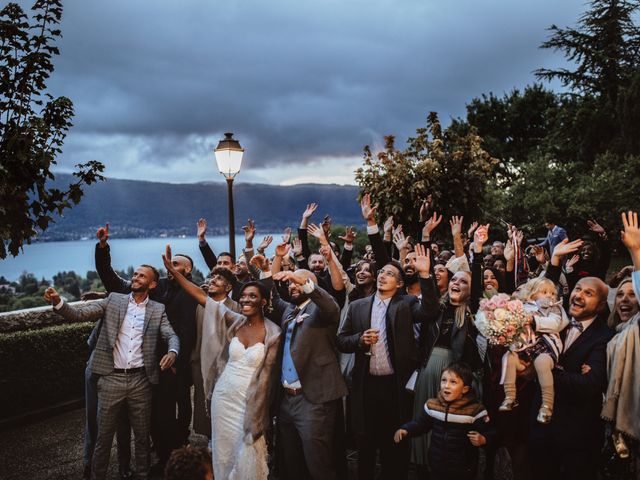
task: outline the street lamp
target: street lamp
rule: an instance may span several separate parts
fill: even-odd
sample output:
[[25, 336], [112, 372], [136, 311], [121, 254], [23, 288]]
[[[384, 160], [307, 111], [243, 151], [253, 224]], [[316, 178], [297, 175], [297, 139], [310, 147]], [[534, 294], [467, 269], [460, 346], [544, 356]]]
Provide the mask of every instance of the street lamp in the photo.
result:
[[224, 176], [227, 182], [228, 192], [229, 233], [229, 247], [232, 260], [235, 261], [235, 227], [233, 201], [233, 180], [240, 170], [244, 152], [238, 141], [233, 138], [233, 133], [225, 133], [225, 138], [220, 141], [214, 152], [219, 172]]

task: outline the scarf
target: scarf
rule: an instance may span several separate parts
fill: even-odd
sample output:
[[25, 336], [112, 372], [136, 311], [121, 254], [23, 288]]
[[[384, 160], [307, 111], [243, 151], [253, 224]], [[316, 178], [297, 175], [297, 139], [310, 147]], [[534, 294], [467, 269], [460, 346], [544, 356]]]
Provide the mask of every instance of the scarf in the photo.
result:
[[479, 418], [487, 415], [485, 407], [478, 401], [475, 393], [470, 390], [459, 399], [452, 402], [446, 402], [439, 391], [437, 398], [430, 399], [426, 402], [425, 411], [433, 417], [443, 420], [446, 419], [455, 423], [472, 423]]
[[609, 381], [604, 404], [601, 414], [603, 419], [614, 423], [615, 429], [635, 439], [640, 440], [640, 387], [637, 377], [640, 372], [640, 330], [639, 326], [640, 314], [636, 314], [627, 324], [607, 345], [607, 364]]

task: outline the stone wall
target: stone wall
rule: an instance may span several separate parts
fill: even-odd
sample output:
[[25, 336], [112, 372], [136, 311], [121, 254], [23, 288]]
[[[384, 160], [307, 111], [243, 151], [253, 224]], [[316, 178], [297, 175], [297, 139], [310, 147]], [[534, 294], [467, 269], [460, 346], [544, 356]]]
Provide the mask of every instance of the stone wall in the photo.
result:
[[[0, 313], [0, 334], [28, 330], [39, 329], [51, 326], [68, 324], [73, 322], [64, 318], [56, 313], [51, 306], [44, 306], [28, 309], [20, 310], [9, 312]], [[88, 303], [87, 302], [71, 302], [70, 305], [83, 304]]]

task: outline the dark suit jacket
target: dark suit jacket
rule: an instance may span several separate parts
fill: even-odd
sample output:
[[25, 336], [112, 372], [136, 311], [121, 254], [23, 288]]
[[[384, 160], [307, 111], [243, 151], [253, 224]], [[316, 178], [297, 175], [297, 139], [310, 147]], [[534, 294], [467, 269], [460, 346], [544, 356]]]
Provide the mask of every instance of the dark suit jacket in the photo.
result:
[[[554, 371], [554, 388], [555, 392], [554, 411], [550, 424], [542, 425], [533, 420], [531, 435], [534, 441], [542, 442], [552, 438], [555, 445], [564, 447], [591, 450], [596, 456], [604, 439], [603, 430], [603, 423], [600, 417], [604, 394], [607, 387], [607, 370], [606, 347], [614, 332], [607, 327], [605, 315], [601, 315], [560, 355], [558, 366]], [[532, 418], [537, 412], [541, 403], [539, 390], [533, 404]], [[591, 371], [585, 375], [580, 372], [583, 364], [591, 366]], [[547, 277], [554, 277], [557, 269], [550, 266], [547, 272]], [[565, 341], [569, 326], [561, 334], [561, 339]]]
[[[291, 355], [302, 386], [302, 393], [308, 401], [315, 404], [328, 402], [346, 396], [348, 391], [340, 369], [335, 344], [340, 312], [337, 304], [333, 297], [321, 288], [317, 286], [310, 295], [311, 301], [302, 312], [308, 316], [295, 326], [291, 343]], [[283, 312], [280, 319], [275, 315], [270, 317], [283, 330], [283, 339], [280, 348], [278, 365], [281, 371], [282, 359], [284, 348], [284, 337], [287, 328], [292, 319], [292, 313], [296, 306], [281, 299], [273, 285], [271, 278], [262, 280], [267, 287], [272, 289], [273, 295], [273, 301], [276, 311]]]
[[[413, 324], [425, 321], [426, 313], [420, 301], [415, 296], [398, 294], [391, 299], [386, 314], [387, 345], [396, 377], [396, 390], [400, 407], [398, 412], [381, 412], [381, 414], [395, 414], [398, 426], [412, 418], [412, 398], [406, 391], [405, 386], [414, 370], [418, 368], [420, 356], [418, 346], [414, 336]], [[338, 348], [343, 353], [356, 353], [353, 374], [353, 385], [351, 393], [353, 422], [356, 433], [364, 433], [365, 421], [364, 414], [365, 410], [364, 383], [369, 371], [370, 356], [364, 354], [369, 349], [360, 345], [359, 340], [363, 332], [371, 327], [371, 314], [373, 306], [374, 295], [351, 303], [343, 325], [338, 335]], [[420, 279], [422, 294], [425, 298], [432, 279]]]

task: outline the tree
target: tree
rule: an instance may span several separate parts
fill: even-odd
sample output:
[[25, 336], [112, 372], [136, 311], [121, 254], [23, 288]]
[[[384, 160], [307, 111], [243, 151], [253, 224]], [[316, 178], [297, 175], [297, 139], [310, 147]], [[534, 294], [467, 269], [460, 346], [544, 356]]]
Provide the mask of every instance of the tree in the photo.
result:
[[403, 224], [405, 233], [419, 239], [420, 230], [419, 210], [422, 203], [430, 193], [435, 203], [436, 210], [446, 216], [461, 215], [478, 218], [481, 212], [480, 201], [484, 197], [485, 186], [497, 163], [482, 147], [482, 140], [473, 127], [463, 136], [454, 129], [449, 129], [443, 132], [436, 112], [431, 112], [428, 117], [426, 128], [418, 128], [416, 137], [408, 138], [406, 150], [396, 150], [394, 136], [385, 136], [385, 149], [374, 156], [368, 145], [364, 150], [364, 166], [356, 170], [356, 180], [363, 192], [370, 193], [374, 202], [378, 204], [378, 212], [380, 220], [393, 214], [396, 223]]
[[[633, 16], [640, 7], [639, 0], [592, 0], [587, 11], [580, 18], [576, 28], [560, 28], [553, 24], [549, 29], [551, 36], [540, 47], [562, 51], [575, 68], [537, 69], [535, 75], [544, 80], [559, 79], [563, 85], [569, 88], [572, 95], [577, 95], [583, 100], [572, 119], [575, 127], [582, 132], [581, 161], [592, 163], [597, 155], [609, 150], [622, 154], [639, 154], [638, 143], [624, 140], [640, 135], [640, 123], [627, 123], [628, 115], [627, 107], [629, 99], [637, 99], [637, 86], [632, 86], [640, 68], [640, 28], [634, 24]], [[632, 152], [628, 147], [635, 147]]]
[[0, 259], [6, 258], [7, 250], [15, 257], [25, 242], [29, 243], [39, 230], [45, 230], [54, 217], [81, 200], [83, 187], [102, 179], [103, 164], [94, 160], [76, 166], [78, 170], [74, 174], [77, 179], [66, 191], [47, 187], [47, 181], [55, 179], [51, 169], [61, 151], [66, 134], [72, 125], [73, 107], [72, 101], [64, 97], [55, 98], [47, 92], [46, 81], [54, 70], [52, 58], [60, 53], [54, 43], [61, 33], [58, 27], [62, 13], [61, 0], [37, 0], [32, 7], [32, 19], [27, 16], [18, 4], [9, 3], [0, 12], [0, 236]]

